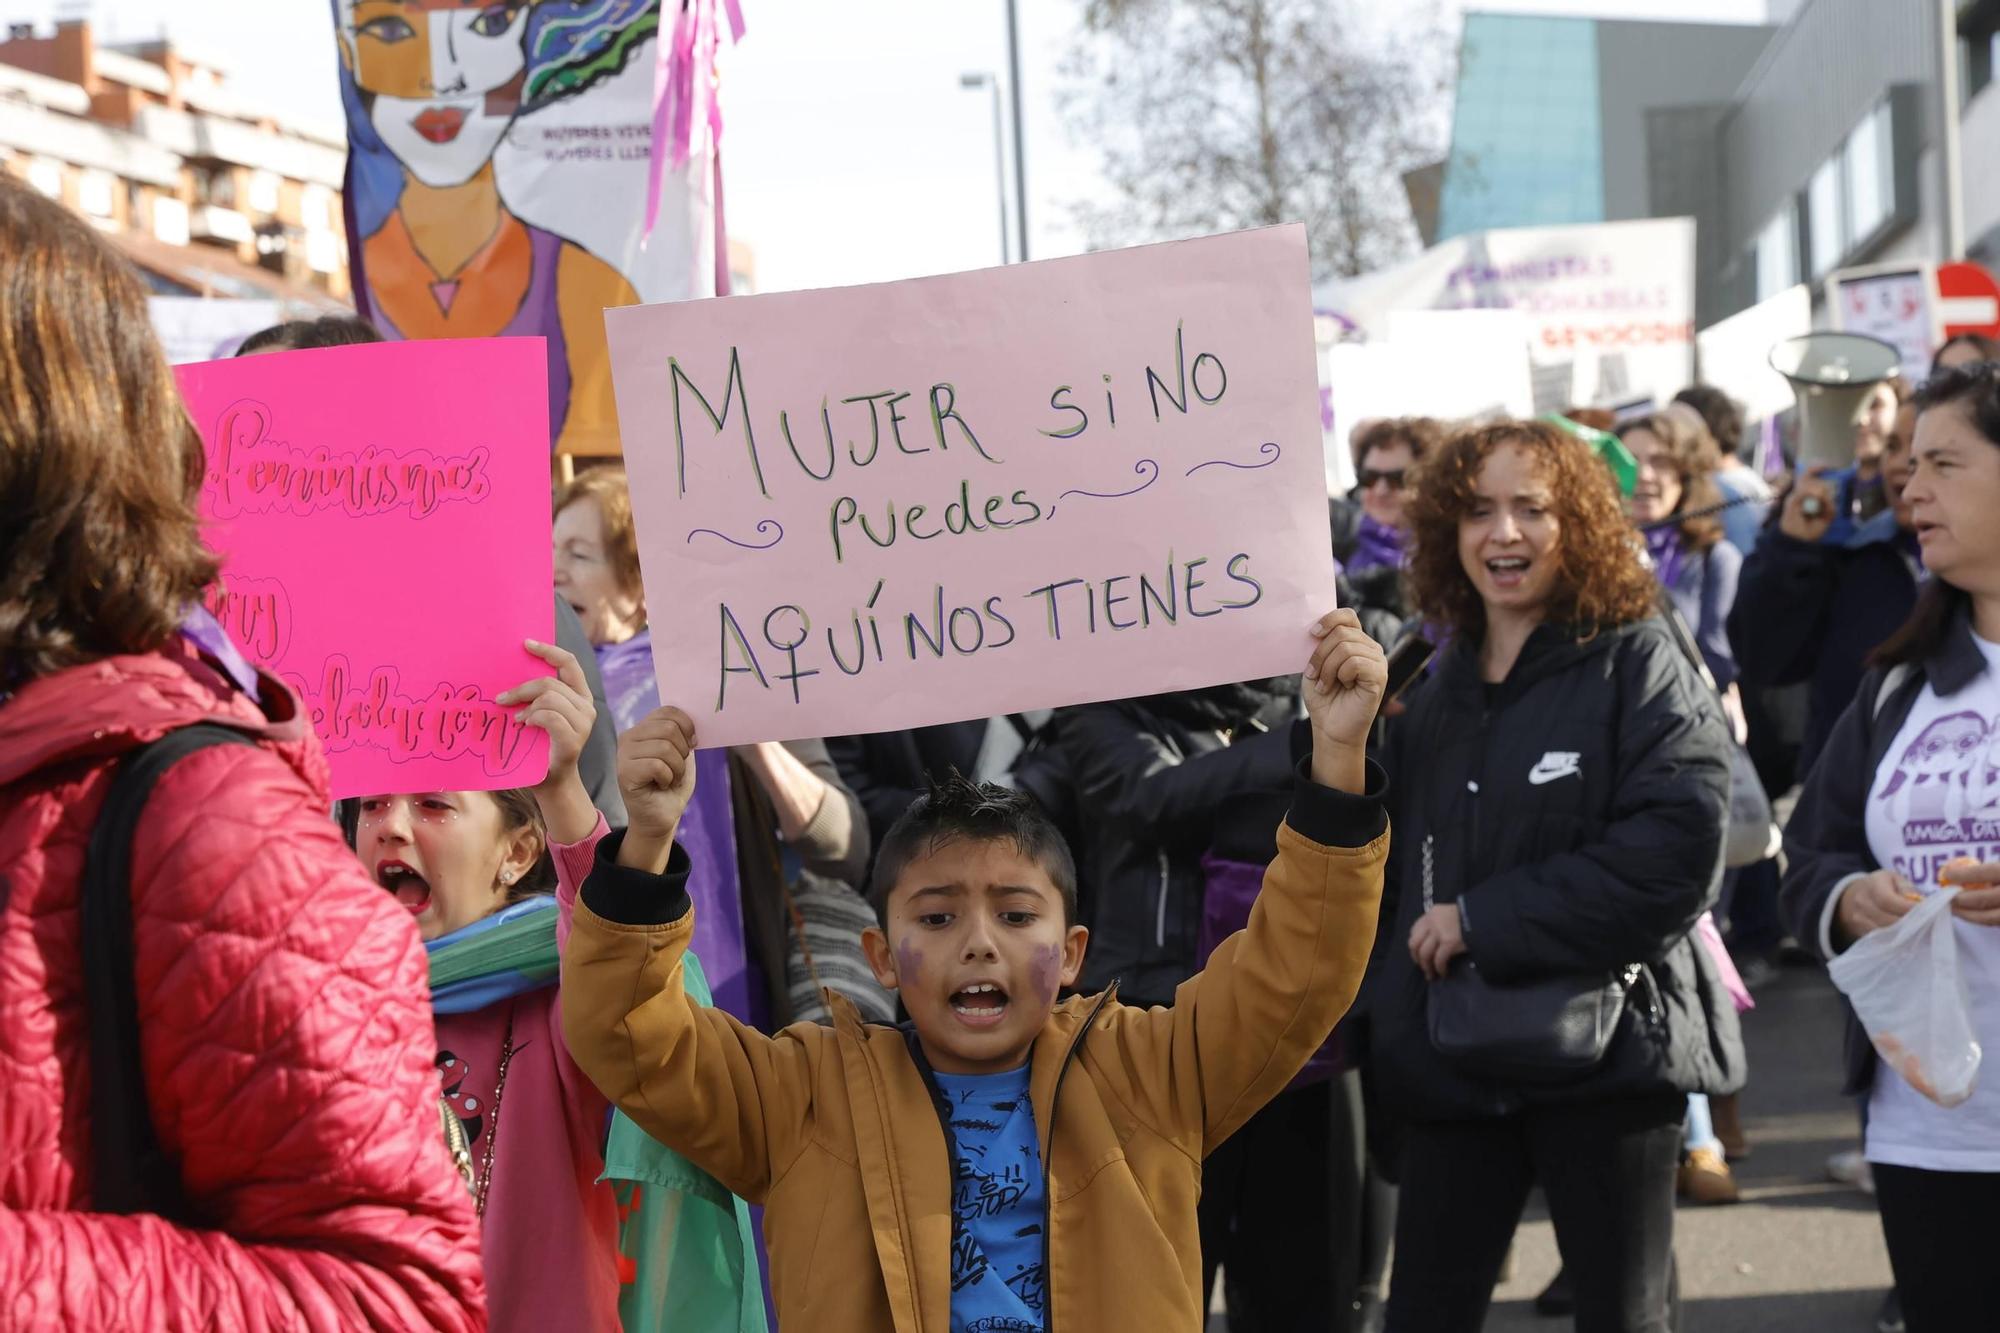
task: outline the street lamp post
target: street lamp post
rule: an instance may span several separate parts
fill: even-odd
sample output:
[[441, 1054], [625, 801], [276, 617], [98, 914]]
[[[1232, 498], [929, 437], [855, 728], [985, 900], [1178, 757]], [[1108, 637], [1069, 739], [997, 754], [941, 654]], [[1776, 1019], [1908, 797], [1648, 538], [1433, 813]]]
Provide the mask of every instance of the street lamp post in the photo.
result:
[[1940, 112], [1937, 150], [1940, 172], [1943, 260], [1956, 261], [1964, 256], [1964, 217], [1958, 73], [1957, 9], [1956, 0], [1937, 0], [1939, 72], [1938, 93]]
[[1029, 257], [1027, 218], [1022, 89], [1019, 31], [1016, 0], [1006, 0], [1010, 72], [1010, 92], [1013, 127], [1014, 166], [1016, 193], [1017, 247], [1021, 261], [1026, 262]]
[[960, 77], [961, 88], [968, 90], [987, 88], [990, 93], [994, 146], [995, 179], [999, 221], [1000, 255], [1002, 264], [1009, 262], [1007, 219], [1006, 175], [999, 88], [996, 76], [991, 71], [963, 72]]

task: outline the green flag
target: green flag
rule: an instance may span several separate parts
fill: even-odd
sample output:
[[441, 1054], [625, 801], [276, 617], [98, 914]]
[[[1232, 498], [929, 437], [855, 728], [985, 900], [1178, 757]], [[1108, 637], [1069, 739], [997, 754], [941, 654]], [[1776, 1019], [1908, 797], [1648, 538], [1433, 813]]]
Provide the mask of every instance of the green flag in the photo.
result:
[[1622, 495], [1629, 498], [1636, 484], [1638, 466], [1635, 457], [1616, 435], [1584, 426], [1558, 414], [1550, 413], [1541, 418], [1562, 428], [1589, 444], [1611, 471]]
[[[679, 1154], [656, 1142], [621, 1112], [614, 1115], [607, 1145], [604, 1178], [616, 1188], [620, 1211], [621, 1322], [625, 1333], [766, 1333], [768, 1326], [749, 1212], [745, 1203]], [[684, 956], [684, 985], [690, 999], [706, 1006], [713, 1002], [698, 960], [690, 953]]]
[[[613, 1186], [620, 1214], [619, 1262], [621, 1322], [626, 1333], [767, 1333], [761, 1278], [747, 1205], [682, 1156], [651, 1138], [619, 1110], [612, 1113], [601, 1180]], [[504, 997], [558, 982], [557, 914], [555, 898], [541, 894], [428, 944], [433, 1004], [437, 1013], [469, 1013]], [[712, 995], [698, 959], [691, 951], [684, 956], [685, 991], [693, 1002], [712, 1007]]]

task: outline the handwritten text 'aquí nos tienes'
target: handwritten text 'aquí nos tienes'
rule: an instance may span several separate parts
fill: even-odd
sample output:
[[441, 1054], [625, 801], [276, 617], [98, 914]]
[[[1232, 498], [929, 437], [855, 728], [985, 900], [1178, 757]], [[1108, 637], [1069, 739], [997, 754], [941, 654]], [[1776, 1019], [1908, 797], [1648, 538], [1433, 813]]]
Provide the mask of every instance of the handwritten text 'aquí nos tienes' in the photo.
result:
[[1224, 558], [1163, 556], [1159, 570], [1072, 577], [995, 593], [991, 584], [974, 591], [950, 590], [940, 583], [907, 599], [883, 596], [887, 580], [878, 580], [864, 605], [817, 621], [810, 609], [798, 603], [739, 610], [725, 601], [718, 605], [716, 712], [721, 713], [747, 689], [781, 693], [795, 705], [803, 702], [812, 677], [836, 678], [896, 671], [899, 662], [922, 666], [1003, 651], [1027, 637], [1053, 645], [1086, 643], [1097, 636], [1136, 630], [1162, 632], [1259, 605], [1265, 595], [1247, 553], [1236, 552]]

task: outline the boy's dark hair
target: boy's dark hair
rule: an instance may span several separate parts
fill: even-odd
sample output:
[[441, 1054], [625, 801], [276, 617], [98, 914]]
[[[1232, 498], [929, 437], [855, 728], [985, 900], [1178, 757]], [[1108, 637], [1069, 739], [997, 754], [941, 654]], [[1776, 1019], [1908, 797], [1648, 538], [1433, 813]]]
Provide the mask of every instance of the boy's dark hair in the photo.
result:
[[1074, 858], [1063, 836], [1032, 796], [994, 784], [973, 782], [953, 769], [944, 778], [931, 778], [928, 791], [917, 798], [886, 832], [878, 850], [869, 896], [880, 924], [887, 926], [889, 895], [910, 863], [956, 840], [1011, 841], [1020, 854], [1039, 864], [1062, 896], [1065, 927], [1077, 923], [1077, 884]]
[[381, 342], [384, 338], [373, 326], [353, 316], [327, 315], [316, 319], [285, 322], [259, 331], [246, 338], [234, 354], [240, 356], [261, 351], [309, 350]]

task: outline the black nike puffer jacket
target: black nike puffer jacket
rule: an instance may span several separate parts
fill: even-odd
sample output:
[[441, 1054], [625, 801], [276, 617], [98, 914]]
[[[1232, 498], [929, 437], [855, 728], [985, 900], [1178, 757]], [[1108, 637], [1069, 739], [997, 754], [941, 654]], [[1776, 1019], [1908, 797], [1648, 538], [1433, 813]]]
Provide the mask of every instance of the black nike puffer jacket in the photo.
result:
[[[1449, 1121], [1511, 1114], [1533, 1104], [1615, 1098], [1667, 1090], [1729, 1092], [1742, 1085], [1745, 1065], [1736, 1013], [1713, 962], [1690, 931], [1719, 891], [1732, 743], [1718, 703], [1660, 622], [1650, 619], [1581, 636], [1573, 627], [1543, 626], [1533, 634], [1506, 681], [1489, 687], [1480, 677], [1475, 645], [1455, 643], [1390, 728], [1385, 757], [1394, 841], [1377, 950], [1363, 995], [1376, 1086], [1397, 1112], [1414, 1121]], [[1424, 910], [1423, 850], [1430, 841], [1434, 902], [1459, 902], [1470, 956], [1489, 983], [1521, 983], [1560, 974], [1607, 974], [1633, 963], [1643, 968], [1605, 1061], [1588, 1075], [1559, 1085], [1510, 1086], [1461, 1071], [1433, 1050], [1426, 1023], [1427, 983], [1407, 950], [1408, 936]]]

